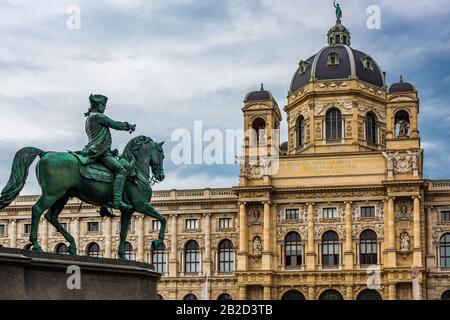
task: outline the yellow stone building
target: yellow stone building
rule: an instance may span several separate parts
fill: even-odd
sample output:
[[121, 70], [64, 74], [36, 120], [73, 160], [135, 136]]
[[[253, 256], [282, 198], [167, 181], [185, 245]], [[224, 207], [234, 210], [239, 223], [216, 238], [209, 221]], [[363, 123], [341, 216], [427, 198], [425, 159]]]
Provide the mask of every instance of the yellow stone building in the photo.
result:
[[[306, 60], [301, 60], [291, 82], [284, 110], [288, 127], [288, 142], [280, 145], [279, 132], [282, 114], [271, 93], [263, 89], [246, 94], [243, 109], [245, 135], [239, 185], [228, 189], [204, 189], [156, 191], [152, 200], [156, 208], [168, 217], [168, 228], [164, 250], [152, 250], [150, 241], [158, 235], [158, 222], [138, 214], [133, 217], [126, 251], [130, 258], [153, 263], [163, 275], [158, 288], [160, 296], [165, 299], [270, 299], [450, 299], [450, 180], [440, 181], [423, 179], [423, 153], [418, 125], [419, 99], [415, 86], [403, 81], [386, 86], [384, 73], [372, 57], [350, 46], [351, 35], [339, 19], [327, 34], [328, 45]], [[115, 257], [119, 236], [119, 219], [100, 218], [95, 207], [71, 200], [61, 215], [61, 221], [74, 236], [81, 254], [106, 257]], [[38, 196], [21, 196], [0, 213], [0, 245], [27, 248], [31, 206], [37, 201]], [[39, 233], [42, 246], [47, 251], [65, 252], [64, 238], [42, 218]]]

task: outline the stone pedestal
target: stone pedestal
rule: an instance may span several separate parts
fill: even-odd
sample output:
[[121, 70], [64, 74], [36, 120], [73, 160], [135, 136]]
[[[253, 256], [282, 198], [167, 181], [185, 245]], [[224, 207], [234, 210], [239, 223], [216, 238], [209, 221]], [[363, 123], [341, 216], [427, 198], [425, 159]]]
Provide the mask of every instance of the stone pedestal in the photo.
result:
[[[33, 300], [37, 299], [44, 300], [120, 300], [126, 299], [135, 300], [152, 300], [157, 299], [156, 285], [160, 277], [159, 273], [155, 272], [153, 266], [147, 263], [81, 256], [73, 256], [48, 253], [38, 253], [27, 250], [0, 247], [0, 300]], [[73, 281], [77, 274], [75, 270], [79, 270], [79, 289], [73, 288], [77, 281]]]

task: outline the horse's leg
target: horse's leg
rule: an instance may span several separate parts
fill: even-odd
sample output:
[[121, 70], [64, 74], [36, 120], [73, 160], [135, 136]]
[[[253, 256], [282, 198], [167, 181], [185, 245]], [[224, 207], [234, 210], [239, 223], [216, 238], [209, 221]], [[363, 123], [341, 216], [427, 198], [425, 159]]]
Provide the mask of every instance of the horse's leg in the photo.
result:
[[125, 242], [127, 238], [128, 231], [131, 219], [132, 213], [123, 211], [121, 211], [121, 215], [120, 226], [121, 230], [120, 231], [120, 241], [118, 249], [118, 255], [120, 259], [127, 260], [126, 256], [125, 255]]
[[32, 207], [32, 217], [31, 224], [30, 241], [32, 244], [32, 251], [43, 252], [41, 247], [38, 242], [38, 229], [40, 218], [44, 211], [51, 207], [55, 203], [58, 198], [56, 197], [42, 194], [37, 203]]
[[66, 195], [56, 201], [47, 211], [44, 216], [64, 237], [69, 243], [68, 253], [72, 255], [76, 255], [77, 251], [75, 240], [72, 236], [67, 230], [63, 228], [58, 219], [59, 215], [63, 209], [69, 198], [70, 197]]
[[160, 223], [161, 225], [159, 234], [158, 239], [152, 241], [152, 244], [154, 248], [159, 248], [163, 242], [165, 233], [167, 220], [165, 216], [158, 212], [150, 203], [147, 203], [141, 207], [137, 210], [137, 212], [152, 217], [156, 219], [161, 222]]

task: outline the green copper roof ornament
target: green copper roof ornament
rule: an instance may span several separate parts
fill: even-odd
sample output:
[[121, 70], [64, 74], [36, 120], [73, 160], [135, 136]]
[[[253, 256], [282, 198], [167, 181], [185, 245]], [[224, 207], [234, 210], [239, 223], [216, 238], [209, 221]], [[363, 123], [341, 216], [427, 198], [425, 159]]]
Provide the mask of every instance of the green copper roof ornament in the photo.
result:
[[342, 16], [342, 11], [340, 7], [339, 3], [336, 3], [336, 0], [334, 0], [334, 4], [333, 4], [336, 9], [336, 18], [337, 20], [341, 20]]

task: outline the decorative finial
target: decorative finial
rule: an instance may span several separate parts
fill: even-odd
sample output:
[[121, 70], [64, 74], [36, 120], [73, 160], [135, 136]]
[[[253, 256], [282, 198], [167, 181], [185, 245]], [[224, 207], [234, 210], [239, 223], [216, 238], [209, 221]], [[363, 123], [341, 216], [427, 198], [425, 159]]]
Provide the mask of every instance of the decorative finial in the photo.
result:
[[403, 75], [400, 75], [400, 82], [403, 82]]
[[342, 17], [342, 11], [340, 7], [339, 3], [336, 3], [336, 0], [334, 0], [334, 3], [333, 4], [336, 9], [335, 14], [336, 12], [336, 18], [339, 23]]
[[261, 83], [261, 89], [259, 90], [264, 91], [263, 83]]

